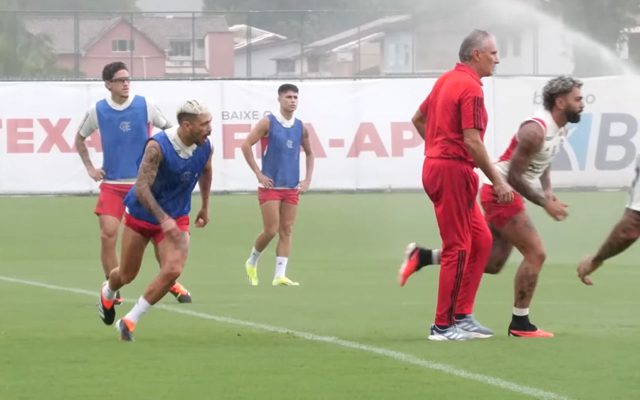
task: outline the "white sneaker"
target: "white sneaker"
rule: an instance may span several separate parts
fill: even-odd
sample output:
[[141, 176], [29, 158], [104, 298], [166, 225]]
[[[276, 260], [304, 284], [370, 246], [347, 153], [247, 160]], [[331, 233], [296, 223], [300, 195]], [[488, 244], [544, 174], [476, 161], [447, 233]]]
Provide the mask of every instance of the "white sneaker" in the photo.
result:
[[429, 340], [436, 341], [458, 341], [469, 340], [475, 338], [467, 332], [460, 329], [455, 325], [453, 325], [443, 329], [439, 328], [434, 324], [430, 327], [430, 334], [428, 337]]
[[468, 314], [463, 318], [454, 320], [455, 324], [459, 329], [468, 333], [475, 338], [489, 338], [493, 336], [494, 332], [490, 329], [482, 325], [474, 318], [472, 314]]

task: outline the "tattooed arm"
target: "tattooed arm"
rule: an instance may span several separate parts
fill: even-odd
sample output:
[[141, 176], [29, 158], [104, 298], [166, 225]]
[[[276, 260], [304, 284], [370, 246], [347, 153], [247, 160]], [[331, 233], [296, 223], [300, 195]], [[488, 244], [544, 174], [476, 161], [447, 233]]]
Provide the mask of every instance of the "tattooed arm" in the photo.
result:
[[535, 122], [527, 122], [522, 125], [517, 134], [518, 142], [515, 150], [511, 158], [510, 167], [508, 173], [508, 183], [520, 194], [528, 200], [535, 204], [544, 208], [545, 202], [545, 197], [529, 184], [525, 178], [525, 174], [534, 155], [541, 150], [544, 142], [544, 133], [541, 127]]
[[95, 108], [86, 113], [84, 118], [76, 134], [74, 143], [75, 147], [88, 174], [95, 182], [104, 179], [105, 173], [102, 168], [95, 168], [91, 160], [86, 146], [85, 141], [98, 127], [95, 115]]
[[161, 163], [163, 158], [160, 146], [155, 140], [149, 140], [146, 146], [141, 164], [139, 168], [138, 175], [135, 185], [135, 190], [137, 198], [144, 207], [151, 212], [160, 224], [164, 226], [166, 221], [173, 220], [168, 215], [161, 207], [151, 192], [151, 188], [155, 180]]
[[[529, 167], [533, 157], [542, 147], [544, 143], [544, 131], [536, 122], [526, 122], [520, 128], [518, 132], [518, 143], [512, 157], [508, 174], [508, 183], [519, 193], [524, 197], [535, 204], [543, 207], [548, 214], [556, 220], [562, 220], [567, 216], [566, 205], [553, 198], [547, 197], [531, 186], [524, 177]], [[540, 177], [543, 188], [550, 188], [550, 182], [543, 182], [542, 176]]]
[[539, 179], [541, 186], [543, 190], [544, 196], [546, 200], [557, 200], [557, 198], [553, 192], [551, 185], [550, 176], [551, 165], [549, 165], [542, 174]]

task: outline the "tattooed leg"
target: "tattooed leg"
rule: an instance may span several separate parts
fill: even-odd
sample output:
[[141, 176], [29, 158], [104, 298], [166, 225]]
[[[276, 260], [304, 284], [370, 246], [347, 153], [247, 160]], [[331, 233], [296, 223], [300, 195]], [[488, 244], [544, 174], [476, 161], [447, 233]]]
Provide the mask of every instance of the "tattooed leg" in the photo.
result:
[[513, 249], [513, 246], [507, 238], [502, 233], [500, 229], [496, 228], [490, 224], [489, 227], [492, 233], [493, 241], [491, 252], [485, 268], [484, 272], [490, 274], [496, 274], [500, 272], [504, 266]]
[[529, 217], [525, 212], [521, 212], [512, 218], [500, 231], [501, 235], [518, 250], [523, 255], [523, 259], [516, 273], [514, 281], [514, 306], [518, 308], [528, 308], [531, 302], [537, 283], [539, 274], [546, 257], [545, 251], [540, 237], [532, 222]]

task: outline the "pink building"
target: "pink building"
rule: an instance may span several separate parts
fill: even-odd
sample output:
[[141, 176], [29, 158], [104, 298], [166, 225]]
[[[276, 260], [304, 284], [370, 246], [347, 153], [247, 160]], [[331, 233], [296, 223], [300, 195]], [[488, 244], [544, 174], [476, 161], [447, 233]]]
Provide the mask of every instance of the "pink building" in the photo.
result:
[[24, 18], [25, 27], [32, 34], [46, 37], [57, 57], [57, 65], [66, 70], [77, 71], [85, 77], [99, 78], [104, 65], [113, 61], [124, 61], [128, 66], [132, 75], [137, 79], [172, 77], [232, 77], [234, 72], [234, 48], [233, 33], [229, 31], [225, 18], [219, 15], [191, 17], [163, 16], [159, 17], [133, 14], [129, 16], [93, 16], [81, 14], [65, 16], [28, 16]]

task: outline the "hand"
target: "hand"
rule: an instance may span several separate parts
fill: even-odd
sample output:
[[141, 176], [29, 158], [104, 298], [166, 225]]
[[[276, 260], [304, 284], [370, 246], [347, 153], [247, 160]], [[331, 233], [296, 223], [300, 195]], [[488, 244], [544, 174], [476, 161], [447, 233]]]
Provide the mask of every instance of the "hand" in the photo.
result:
[[208, 224], [209, 220], [209, 216], [208, 209], [201, 209], [198, 213], [195, 222], [195, 226], [199, 228], [202, 228]]
[[509, 203], [513, 201], [513, 189], [507, 184], [501, 180], [494, 184], [493, 187], [499, 203]]
[[578, 277], [584, 284], [589, 286], [593, 285], [592, 280], [588, 277], [597, 267], [593, 261], [593, 257], [589, 256], [585, 256], [580, 262], [577, 268], [577, 273]]
[[272, 188], [273, 186], [273, 180], [260, 172], [259, 171], [256, 175], [257, 178], [260, 184], [265, 188]]
[[298, 187], [299, 187], [299, 191], [301, 194], [307, 192], [310, 184], [310, 180], [305, 180], [307, 179], [300, 181]]
[[96, 182], [104, 179], [105, 173], [103, 169], [102, 168], [98, 169], [92, 167], [89, 169], [87, 169], [88, 175]]
[[546, 200], [550, 200], [554, 201], [558, 199], [557, 198], [554, 193], [550, 190], [544, 192], [544, 196]]
[[559, 201], [555, 196], [552, 198], [546, 198], [544, 205], [545, 210], [554, 220], [559, 221], [563, 220], [568, 216], [567, 209], [567, 205]]
[[182, 231], [178, 227], [176, 222], [172, 217], [168, 217], [162, 221], [160, 225], [162, 230], [166, 237], [170, 238], [171, 240], [178, 241], [181, 235]]

